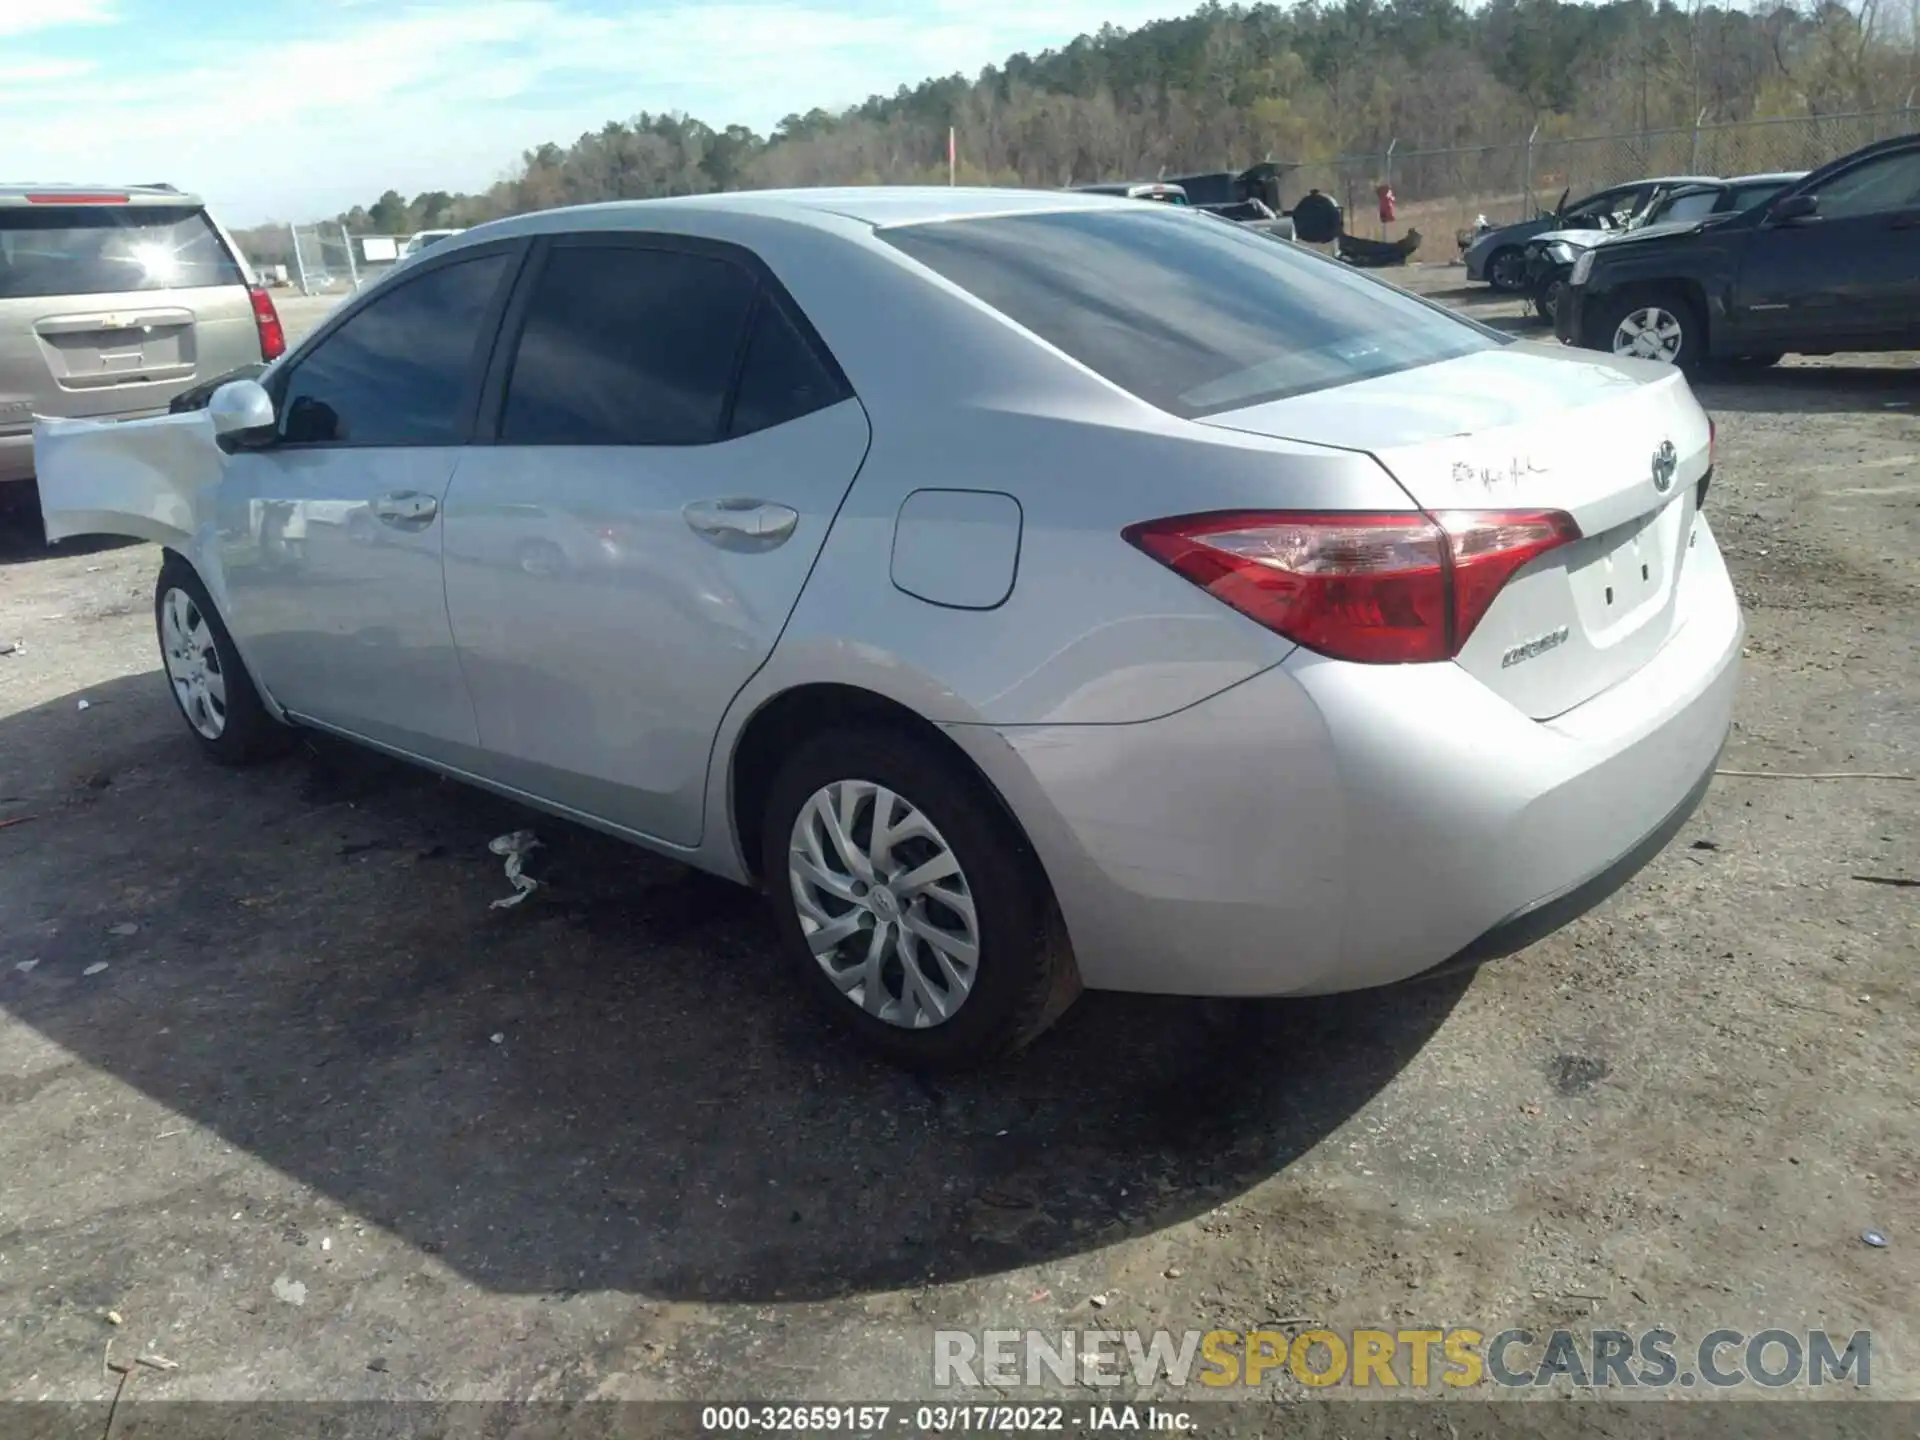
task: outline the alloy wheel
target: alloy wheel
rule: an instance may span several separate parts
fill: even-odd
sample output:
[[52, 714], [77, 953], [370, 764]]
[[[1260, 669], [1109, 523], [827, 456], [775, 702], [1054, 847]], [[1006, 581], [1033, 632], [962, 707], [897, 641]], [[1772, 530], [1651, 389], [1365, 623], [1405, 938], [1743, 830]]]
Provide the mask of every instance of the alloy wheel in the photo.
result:
[[813, 956], [838, 992], [874, 1018], [901, 1028], [923, 1029], [950, 1021], [971, 994], [978, 972], [980, 940], [973, 895], [957, 857], [932, 821], [904, 797], [875, 782], [847, 779], [824, 785], [801, 807], [791, 830], [788, 862], [789, 880], [803, 934]]
[[193, 730], [208, 740], [218, 740], [225, 731], [227, 719], [226, 685], [214, 636], [195, 600], [183, 588], [168, 588], [161, 605], [163, 660], [182, 711]]
[[1612, 338], [1612, 353], [1619, 355], [1676, 363], [1681, 351], [1684, 331], [1679, 317], [1657, 304], [1634, 309], [1621, 319]]

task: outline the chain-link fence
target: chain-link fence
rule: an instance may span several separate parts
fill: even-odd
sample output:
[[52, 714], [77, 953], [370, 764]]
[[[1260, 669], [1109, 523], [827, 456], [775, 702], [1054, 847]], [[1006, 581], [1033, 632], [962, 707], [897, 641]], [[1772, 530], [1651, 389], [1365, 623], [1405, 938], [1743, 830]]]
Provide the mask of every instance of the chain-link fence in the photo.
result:
[[353, 293], [386, 272], [398, 259], [403, 238], [394, 236], [350, 234], [342, 224], [330, 223], [288, 226], [290, 263], [286, 265], [286, 282], [309, 295]]
[[[1664, 175], [1731, 176], [1810, 169], [1873, 142], [1920, 129], [1920, 110], [1912, 107], [1879, 112], [1750, 121], [1576, 138], [1523, 137], [1508, 143], [1445, 149], [1416, 149], [1395, 142], [1382, 152], [1346, 155], [1329, 162], [1304, 166], [1291, 177], [1291, 197], [1317, 187], [1340, 200], [1353, 233], [1378, 233], [1374, 217], [1374, 188], [1384, 182], [1393, 188], [1398, 204], [1397, 229], [1422, 228], [1431, 241], [1471, 227], [1482, 217], [1495, 225], [1525, 219], [1554, 205], [1564, 191], [1574, 199], [1615, 184]], [[1422, 253], [1437, 259], [1444, 248], [1436, 244]]]

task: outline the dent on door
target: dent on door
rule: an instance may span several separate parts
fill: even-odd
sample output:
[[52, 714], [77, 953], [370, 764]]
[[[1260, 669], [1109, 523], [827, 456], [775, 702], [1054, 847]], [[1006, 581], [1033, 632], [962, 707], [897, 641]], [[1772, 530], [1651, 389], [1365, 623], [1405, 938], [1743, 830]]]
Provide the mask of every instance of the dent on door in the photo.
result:
[[216, 444], [211, 419], [204, 410], [134, 421], [38, 420], [34, 430], [34, 456], [43, 521], [49, 542], [83, 534], [117, 535], [147, 540], [184, 550], [211, 513], [224, 459]]

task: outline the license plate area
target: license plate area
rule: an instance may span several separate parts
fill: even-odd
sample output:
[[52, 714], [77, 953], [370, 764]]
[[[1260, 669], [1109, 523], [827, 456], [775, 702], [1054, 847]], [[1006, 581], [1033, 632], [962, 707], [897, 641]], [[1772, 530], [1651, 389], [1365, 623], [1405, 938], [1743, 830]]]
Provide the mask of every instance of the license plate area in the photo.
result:
[[1570, 587], [1585, 631], [1601, 643], [1623, 631], [1635, 629], [1663, 609], [1670, 598], [1675, 560], [1674, 526], [1678, 512], [1686, 507], [1672, 504], [1579, 542], [1566, 560]]

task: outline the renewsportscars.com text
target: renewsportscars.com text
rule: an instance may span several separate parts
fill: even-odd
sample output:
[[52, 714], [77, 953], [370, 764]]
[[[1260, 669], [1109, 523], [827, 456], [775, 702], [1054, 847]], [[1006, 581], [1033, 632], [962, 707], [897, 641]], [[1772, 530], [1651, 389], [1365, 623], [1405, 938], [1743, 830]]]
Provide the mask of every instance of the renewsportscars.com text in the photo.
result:
[[934, 1386], [1042, 1387], [1047, 1385], [1257, 1387], [1285, 1374], [1304, 1386], [1423, 1390], [1435, 1387], [1666, 1389], [1845, 1385], [1863, 1389], [1872, 1385], [1872, 1333], [1858, 1330], [1840, 1340], [1826, 1331], [1714, 1329], [1692, 1342], [1665, 1328], [1486, 1332], [1458, 1326], [1445, 1329], [1329, 1329], [1229, 1331], [1037, 1330], [936, 1331], [933, 1339]]

